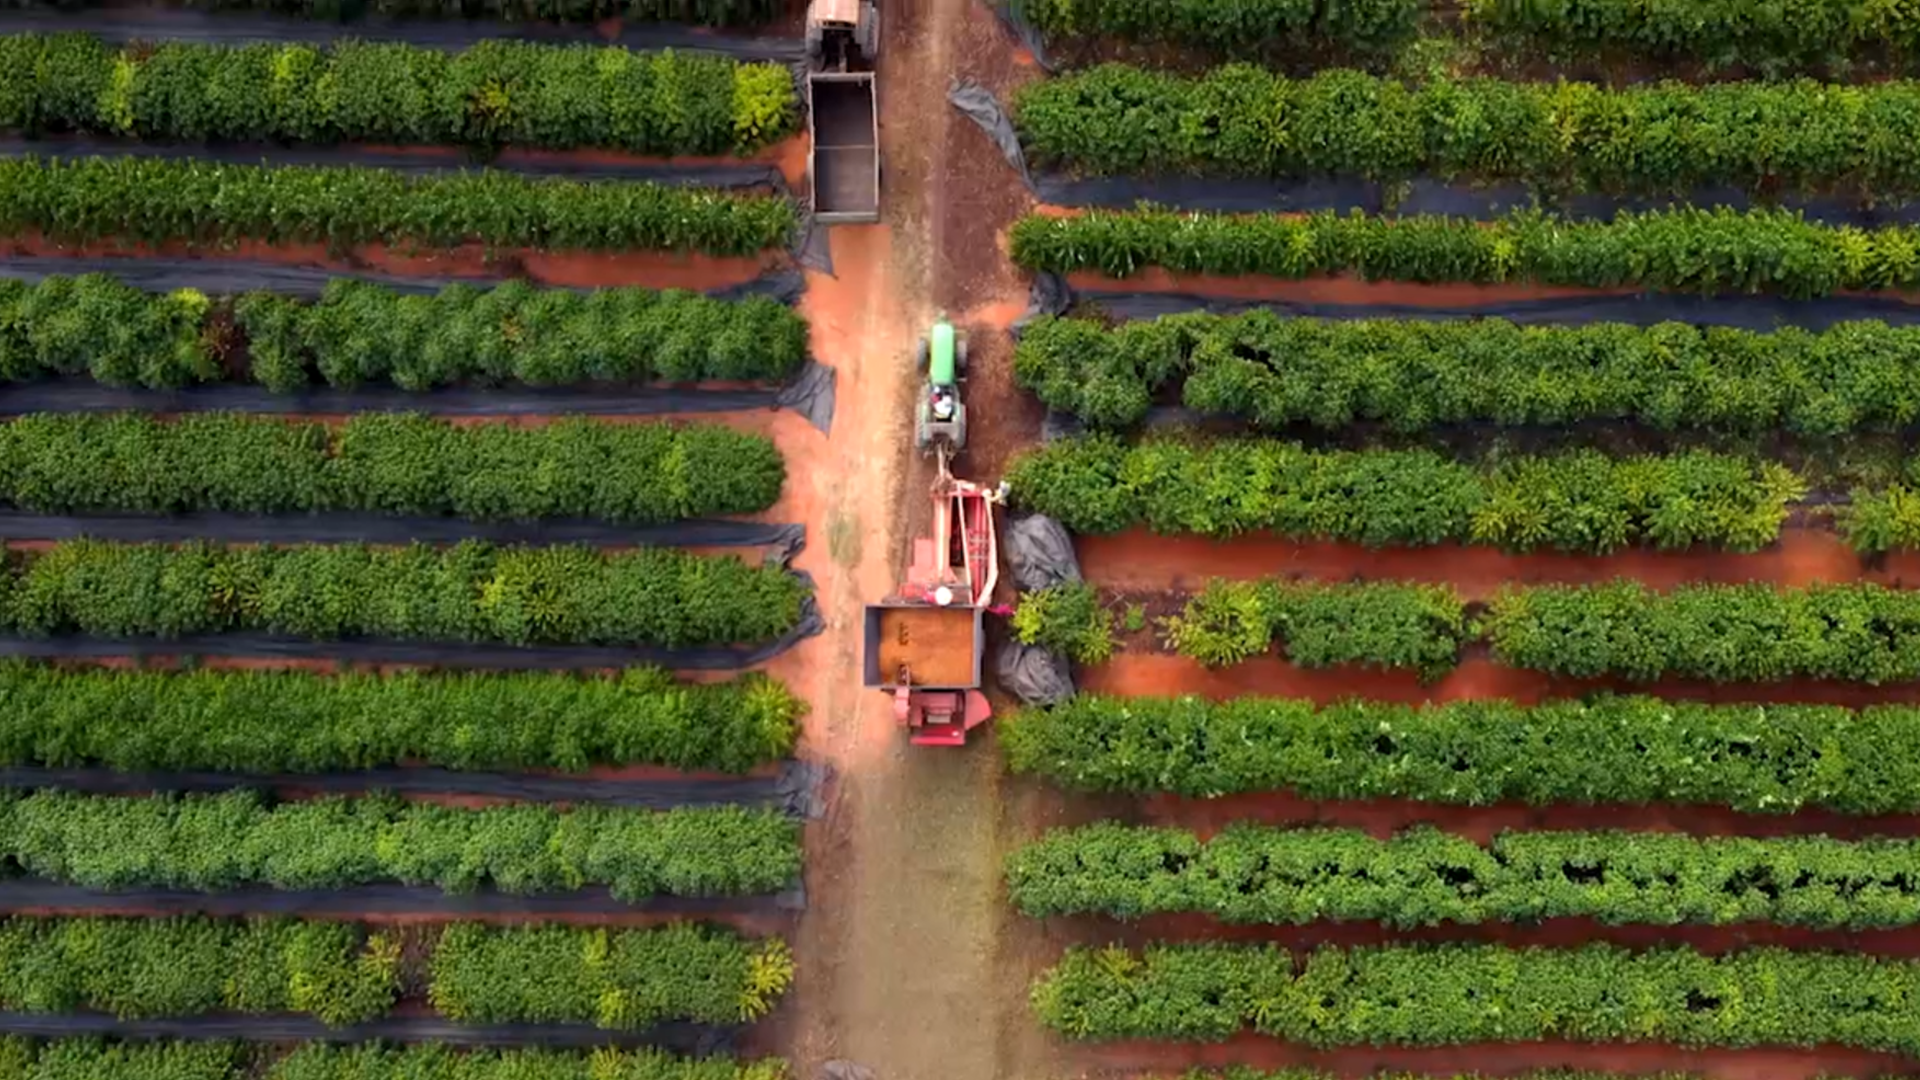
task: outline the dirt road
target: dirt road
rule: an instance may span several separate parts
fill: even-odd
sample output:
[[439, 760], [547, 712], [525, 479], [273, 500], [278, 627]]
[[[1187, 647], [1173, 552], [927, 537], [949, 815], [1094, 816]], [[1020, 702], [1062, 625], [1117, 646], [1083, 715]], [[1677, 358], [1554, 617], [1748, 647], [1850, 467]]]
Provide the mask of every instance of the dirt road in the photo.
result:
[[[930, 468], [909, 453], [913, 342], [941, 309], [975, 331], [975, 364], [989, 388], [1005, 384], [1005, 348], [978, 344], [1019, 312], [1024, 291], [997, 248], [997, 234], [1026, 201], [1017, 178], [945, 101], [950, 80], [984, 63], [1008, 66], [1011, 46], [977, 0], [886, 0], [879, 76], [884, 209], [882, 226], [833, 229], [834, 277], [809, 273], [805, 303], [816, 354], [838, 370], [838, 407], [832, 437], [806, 451], [807, 472], [793, 471], [788, 499], [808, 528], [809, 544], [797, 565], [815, 576], [828, 631], [782, 659], [771, 669], [813, 702], [802, 754], [834, 769], [829, 812], [808, 834], [808, 911], [794, 936], [800, 981], [767, 1049], [790, 1056], [797, 1076], [811, 1080], [830, 1059], [869, 1066], [880, 1080], [985, 1080], [1048, 1073], [1025, 1049], [1044, 1045], [1025, 1010], [1027, 962], [1008, 969], [1004, 933], [1020, 931], [1002, 899], [998, 862], [1013, 834], [1001, 813], [999, 758], [990, 744], [953, 751], [911, 749], [893, 723], [888, 698], [860, 687], [861, 607], [894, 590], [914, 533], [928, 520]], [[994, 424], [968, 390], [977, 428]]]

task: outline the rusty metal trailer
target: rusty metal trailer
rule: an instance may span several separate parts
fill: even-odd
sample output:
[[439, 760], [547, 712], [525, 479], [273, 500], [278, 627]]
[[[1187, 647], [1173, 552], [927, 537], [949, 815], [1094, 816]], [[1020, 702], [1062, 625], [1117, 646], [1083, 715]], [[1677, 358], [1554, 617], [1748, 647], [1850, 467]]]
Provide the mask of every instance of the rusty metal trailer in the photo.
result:
[[812, 71], [807, 74], [807, 108], [811, 133], [810, 171], [816, 220], [824, 224], [865, 224], [879, 222], [880, 155], [877, 140], [877, 110], [874, 75], [872, 71]]

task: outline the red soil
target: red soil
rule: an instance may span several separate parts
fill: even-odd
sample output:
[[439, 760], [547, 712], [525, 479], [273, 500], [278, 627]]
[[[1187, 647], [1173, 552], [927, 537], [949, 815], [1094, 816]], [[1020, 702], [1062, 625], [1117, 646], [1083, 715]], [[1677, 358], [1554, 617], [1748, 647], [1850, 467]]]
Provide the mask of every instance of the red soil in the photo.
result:
[[772, 250], [750, 257], [713, 257], [690, 252], [548, 252], [525, 249], [489, 250], [481, 243], [448, 249], [398, 248], [383, 244], [365, 244], [339, 252], [319, 243], [272, 244], [246, 239], [216, 246], [174, 242], [157, 245], [112, 241], [73, 245], [58, 244], [32, 232], [0, 240], [0, 257], [21, 256], [166, 258], [211, 257], [340, 271], [374, 271], [399, 276], [492, 279], [522, 275], [543, 286], [591, 288], [629, 286], [706, 290], [744, 283], [785, 264], [785, 253]]
[[1135, 948], [1166, 941], [1220, 941], [1275, 944], [1302, 953], [1322, 947], [1346, 948], [1416, 943], [1479, 943], [1521, 947], [1576, 948], [1594, 941], [1634, 949], [1687, 947], [1712, 956], [1762, 946], [1812, 951], [1858, 952], [1902, 959], [1920, 958], [1920, 927], [1858, 931], [1822, 930], [1750, 922], [1725, 926], [1609, 926], [1588, 918], [1556, 918], [1537, 924], [1494, 923], [1397, 929], [1373, 922], [1338, 923], [1324, 922], [1306, 926], [1228, 925], [1204, 915], [1155, 915], [1126, 923], [1093, 917], [1045, 920], [1050, 931], [1083, 944], [1119, 943]]
[[[1332, 304], [1467, 307], [1535, 300], [1633, 294], [1641, 290], [1627, 286], [1604, 289], [1507, 283], [1484, 285], [1464, 283], [1425, 284], [1389, 281], [1370, 281], [1348, 274], [1293, 280], [1259, 276], [1227, 276], [1177, 273], [1158, 267], [1147, 267], [1121, 280], [1095, 271], [1075, 271], [1066, 277], [1073, 289], [1153, 293], [1183, 293], [1244, 300]], [[1862, 293], [1877, 298], [1920, 302], [1920, 296], [1895, 292]]]
[[1172, 1074], [1188, 1068], [1244, 1066], [1260, 1069], [1313, 1068], [1356, 1079], [1380, 1072], [1425, 1073], [1436, 1076], [1472, 1075], [1505, 1076], [1533, 1070], [1562, 1068], [1636, 1074], [1687, 1072], [1724, 1080], [1810, 1080], [1822, 1076], [1868, 1076], [1898, 1074], [1909, 1065], [1900, 1055], [1833, 1046], [1805, 1049], [1694, 1050], [1659, 1044], [1580, 1044], [1560, 1040], [1517, 1044], [1478, 1044], [1432, 1048], [1366, 1047], [1316, 1049], [1244, 1032], [1220, 1044], [1186, 1044], [1134, 1040], [1073, 1048], [1072, 1055], [1084, 1068], [1140, 1070]]
[[1824, 835], [1851, 840], [1891, 836], [1920, 837], [1920, 814], [1856, 816], [1808, 808], [1789, 815], [1744, 813], [1720, 806], [1657, 804], [1647, 806], [1558, 804], [1540, 807], [1509, 801], [1486, 806], [1464, 806], [1391, 799], [1331, 801], [1311, 800], [1286, 791], [1237, 794], [1205, 799], [1166, 794], [1147, 797], [1136, 804], [1137, 813], [1121, 813], [1150, 824], [1182, 827], [1208, 837], [1235, 823], [1358, 828], [1381, 838], [1415, 825], [1431, 825], [1481, 843], [1489, 842], [1496, 833], [1512, 830], [1612, 830], [1685, 833], [1696, 835], [1786, 836]]
[[1791, 525], [1784, 528], [1779, 542], [1761, 551], [1743, 554], [1698, 548], [1681, 551], [1635, 549], [1604, 556], [1551, 553], [1512, 554], [1493, 547], [1444, 544], [1431, 547], [1370, 549], [1351, 543], [1292, 540], [1261, 532], [1223, 540], [1189, 535], [1161, 536], [1140, 528], [1113, 535], [1076, 537], [1076, 548], [1084, 575], [1103, 587], [1121, 590], [1196, 591], [1210, 579], [1287, 575], [1336, 580], [1392, 578], [1451, 584], [1470, 600], [1490, 599], [1502, 586], [1551, 583], [1582, 584], [1630, 578], [1662, 590], [1688, 583], [1740, 583], [1756, 581], [1783, 586], [1863, 580], [1898, 586], [1920, 583], [1920, 552], [1897, 552], [1869, 565], [1832, 529]]
[[[795, 917], [785, 914], [664, 914], [630, 910], [602, 913], [478, 914], [394, 914], [368, 910], [344, 900], [337, 909], [301, 911], [298, 918], [309, 921], [333, 921], [395, 927], [426, 927], [468, 922], [496, 925], [545, 924], [638, 928], [693, 921], [729, 927], [746, 935], [759, 936], [789, 933]], [[169, 912], [132, 903], [110, 902], [82, 907], [25, 907], [4, 909], [6, 914], [31, 917], [114, 916], [146, 918], [165, 918]]]

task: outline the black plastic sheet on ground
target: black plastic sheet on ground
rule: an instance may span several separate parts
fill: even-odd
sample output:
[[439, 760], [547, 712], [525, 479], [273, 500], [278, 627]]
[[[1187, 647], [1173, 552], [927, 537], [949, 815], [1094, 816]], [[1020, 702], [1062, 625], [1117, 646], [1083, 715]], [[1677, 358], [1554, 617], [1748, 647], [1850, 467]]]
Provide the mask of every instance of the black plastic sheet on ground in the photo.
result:
[[713, 646], [672, 649], [655, 646], [520, 646], [499, 644], [447, 643], [364, 639], [317, 641], [260, 634], [193, 635], [172, 639], [42, 638], [0, 637], [0, 657], [67, 659], [190, 657], [326, 660], [348, 663], [419, 664], [439, 667], [514, 670], [606, 669], [634, 666], [655, 666], [684, 671], [726, 671], [750, 668], [769, 661], [825, 628], [811, 595], [804, 601], [801, 621], [791, 630], [772, 642], [753, 646]]
[[353, 1043], [376, 1041], [400, 1043], [437, 1042], [461, 1046], [486, 1046], [655, 1047], [683, 1054], [711, 1054], [732, 1051], [740, 1032], [740, 1027], [668, 1022], [639, 1031], [615, 1031], [582, 1024], [461, 1024], [435, 1016], [392, 1017], [344, 1027], [330, 1027], [310, 1017], [285, 1014], [211, 1014], [196, 1018], [122, 1020], [106, 1013], [72, 1013], [58, 1014], [0, 1011], [0, 1034], [53, 1038], [90, 1035], [126, 1039], [178, 1039]]
[[0, 508], [0, 540], [62, 540], [85, 537], [134, 542], [175, 542], [202, 538], [227, 542], [407, 544], [411, 542], [444, 543], [477, 540], [499, 543], [578, 543], [602, 546], [705, 547], [767, 547], [781, 562], [788, 562], [804, 546], [804, 526], [720, 520], [690, 520], [667, 524], [626, 526], [576, 518], [529, 521], [471, 521], [454, 518], [412, 517], [359, 512], [273, 515], [216, 513], [188, 513], [164, 515], [114, 514], [45, 515]]
[[739, 59], [794, 63], [806, 61], [804, 40], [735, 35], [672, 24], [624, 24], [618, 34], [607, 38], [592, 24], [521, 23], [487, 19], [401, 20], [373, 17], [341, 22], [270, 15], [161, 8], [114, 8], [109, 15], [96, 8], [67, 11], [38, 7], [0, 10], [0, 34], [86, 31], [111, 42], [148, 41], [186, 41], [219, 44], [262, 42], [295, 42], [323, 44], [344, 38], [405, 43], [428, 48], [459, 50], [493, 38], [560, 44], [620, 45], [631, 49], [718, 53]]
[[211, 771], [181, 772], [131, 772], [92, 767], [61, 768], [18, 766], [0, 768], [0, 787], [23, 789], [55, 788], [102, 795], [142, 795], [160, 792], [211, 793], [247, 788], [287, 788], [341, 795], [382, 791], [405, 795], [493, 797], [528, 802], [571, 802], [661, 810], [694, 806], [739, 805], [777, 809], [796, 817], [819, 817], [826, 767], [789, 759], [769, 776], [613, 778], [559, 774], [504, 773], [421, 767], [386, 767], [340, 772], [257, 774]]
[[0, 416], [47, 412], [94, 412], [139, 411], [175, 413], [220, 411], [259, 414], [337, 414], [371, 412], [410, 412], [441, 416], [505, 417], [574, 414], [593, 416], [656, 416], [779, 409], [796, 411], [823, 433], [830, 433], [835, 402], [835, 372], [817, 362], [809, 362], [795, 379], [781, 388], [703, 389], [698, 386], [623, 386], [451, 388], [420, 392], [377, 386], [349, 390], [319, 389], [297, 393], [279, 393], [257, 385], [212, 385], [173, 390], [105, 386], [85, 377], [0, 385]]
[[[0, 278], [36, 283], [50, 277], [104, 274], [134, 288], [160, 294], [190, 288], [212, 296], [235, 296], [256, 290], [309, 299], [320, 297], [329, 281], [343, 279], [370, 283], [401, 294], [432, 295], [456, 284], [486, 289], [517, 278], [506, 265], [496, 278], [428, 278], [234, 260], [191, 258], [10, 256], [0, 261]], [[795, 269], [767, 273], [747, 282], [706, 290], [704, 294], [718, 300], [733, 301], [758, 296], [769, 297], [789, 307], [796, 305], [805, 291], [804, 276]], [[585, 293], [591, 289], [540, 285], [541, 289]]]
[[1407, 319], [1438, 320], [1497, 317], [1525, 325], [1580, 325], [1599, 321], [1648, 326], [1667, 321], [1765, 331], [1792, 326], [1816, 331], [1847, 321], [1877, 320], [1892, 325], [1920, 325], [1920, 305], [1893, 298], [1847, 296], [1802, 300], [1750, 295], [1703, 296], [1661, 293], [1581, 296], [1511, 301], [1474, 306], [1364, 305], [1233, 299], [1194, 294], [1070, 288], [1057, 274], [1036, 274], [1030, 293], [1029, 316], [1064, 314], [1076, 304], [1090, 305], [1111, 318], [1126, 321], [1148, 320], [1171, 314], [1198, 311], [1229, 315], [1263, 308], [1291, 316], [1330, 319]]
[[714, 164], [692, 165], [593, 162], [559, 159], [528, 159], [513, 154], [483, 161], [447, 152], [409, 153], [371, 150], [353, 146], [286, 147], [267, 144], [172, 144], [59, 136], [42, 139], [0, 138], [0, 158], [35, 156], [126, 158], [209, 161], [229, 164], [280, 167], [365, 167], [412, 174], [437, 174], [491, 170], [524, 175], [589, 180], [606, 180], [721, 189], [758, 189], [782, 195], [789, 193], [783, 176], [775, 166], [762, 164]]
[[777, 894], [752, 897], [652, 897], [631, 901], [616, 900], [606, 887], [588, 887], [560, 894], [516, 895], [487, 890], [452, 895], [432, 886], [380, 885], [324, 890], [280, 890], [256, 887], [208, 893], [152, 889], [102, 890], [35, 880], [0, 880], [0, 912], [51, 910], [82, 912], [136, 909], [167, 915], [190, 914], [220, 917], [271, 915], [350, 920], [376, 911], [382, 915], [457, 918], [520, 916], [531, 918], [649, 914], [699, 916], [788, 914], [806, 909], [805, 890], [798, 884]]

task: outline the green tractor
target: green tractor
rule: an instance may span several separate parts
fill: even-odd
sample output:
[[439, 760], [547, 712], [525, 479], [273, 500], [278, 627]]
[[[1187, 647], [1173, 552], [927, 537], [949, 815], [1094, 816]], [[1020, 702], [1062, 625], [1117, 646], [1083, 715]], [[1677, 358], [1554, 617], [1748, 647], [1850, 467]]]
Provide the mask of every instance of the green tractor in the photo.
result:
[[957, 331], [943, 313], [937, 319], [928, 335], [919, 341], [916, 366], [925, 373], [926, 383], [917, 403], [915, 433], [917, 448], [923, 453], [930, 453], [937, 447], [944, 447], [948, 458], [965, 448], [967, 430], [966, 408], [961, 398], [960, 389], [966, 375], [967, 343], [965, 336]]

